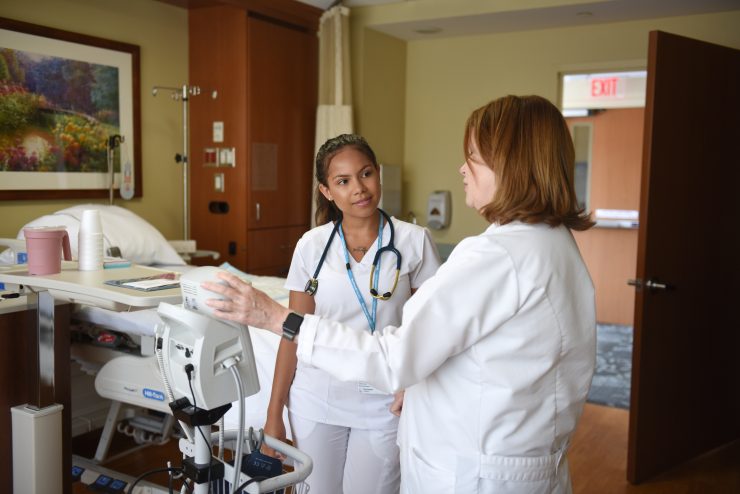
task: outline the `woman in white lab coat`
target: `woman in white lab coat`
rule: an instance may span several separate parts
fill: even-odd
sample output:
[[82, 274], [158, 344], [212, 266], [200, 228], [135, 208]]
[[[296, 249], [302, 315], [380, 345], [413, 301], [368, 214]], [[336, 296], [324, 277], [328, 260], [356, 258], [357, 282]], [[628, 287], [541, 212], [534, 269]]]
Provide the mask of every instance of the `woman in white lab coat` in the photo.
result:
[[232, 276], [223, 276], [229, 287], [208, 283], [205, 288], [228, 296], [230, 301], [210, 301], [221, 317], [296, 337], [298, 359], [345, 379], [363, 379], [383, 390], [407, 389], [398, 435], [401, 452], [402, 493], [566, 493], [571, 491], [566, 452], [587, 396], [595, 363], [595, 311], [593, 286], [570, 230], [587, 230], [593, 224], [578, 206], [572, 184], [574, 152], [568, 129], [558, 109], [544, 98], [506, 96], [475, 110], [466, 122], [464, 144], [465, 160], [460, 168], [467, 203], [491, 223], [483, 233], [460, 242], [435, 276], [429, 279], [405, 305], [401, 325], [371, 335], [359, 333], [333, 321], [310, 315], [302, 319]]

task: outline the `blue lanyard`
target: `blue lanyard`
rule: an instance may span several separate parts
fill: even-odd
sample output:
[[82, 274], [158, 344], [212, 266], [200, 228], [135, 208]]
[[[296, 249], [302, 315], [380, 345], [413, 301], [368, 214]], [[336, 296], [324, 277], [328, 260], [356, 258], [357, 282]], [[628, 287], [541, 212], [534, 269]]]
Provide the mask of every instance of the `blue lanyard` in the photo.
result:
[[[339, 233], [343, 246], [347, 272], [352, 286], [360, 306], [369, 324], [371, 334], [375, 331], [377, 308], [377, 298], [373, 298], [372, 303], [372, 314], [370, 313], [360, 292], [352, 272], [347, 245], [343, 234], [343, 230], [340, 224]], [[381, 213], [379, 221], [377, 249], [380, 249], [382, 245], [383, 218]], [[377, 286], [380, 270], [380, 260], [378, 260], [378, 264], [374, 274], [374, 284]]]

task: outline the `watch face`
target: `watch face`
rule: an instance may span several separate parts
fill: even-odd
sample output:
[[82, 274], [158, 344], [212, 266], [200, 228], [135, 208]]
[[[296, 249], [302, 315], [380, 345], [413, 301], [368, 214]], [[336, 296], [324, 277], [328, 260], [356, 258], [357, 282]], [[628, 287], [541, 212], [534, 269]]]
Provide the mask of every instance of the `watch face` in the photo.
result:
[[302, 323], [304, 318], [300, 315], [296, 313], [291, 312], [287, 317], [283, 325], [283, 336], [287, 339], [292, 341], [299, 332]]

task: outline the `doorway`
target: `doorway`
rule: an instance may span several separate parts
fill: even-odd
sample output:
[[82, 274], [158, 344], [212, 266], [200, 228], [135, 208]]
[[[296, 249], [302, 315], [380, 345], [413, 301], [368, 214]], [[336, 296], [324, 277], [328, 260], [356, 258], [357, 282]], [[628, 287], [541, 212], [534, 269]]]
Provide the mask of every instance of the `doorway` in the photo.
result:
[[[595, 227], [584, 232], [575, 232], [575, 237], [593, 280], [596, 292], [597, 319], [599, 323], [633, 326], [635, 290], [627, 284], [627, 280], [634, 278], [637, 258], [637, 229], [638, 223], [631, 212], [639, 210], [644, 108], [623, 108], [594, 111], [590, 116], [565, 118], [572, 130], [577, 148], [586, 147], [579, 144], [580, 139], [590, 137], [590, 161], [586, 168], [579, 162], [579, 175], [588, 176], [587, 187], [581, 186], [587, 193], [587, 199], [583, 202], [597, 222]], [[590, 129], [589, 136], [584, 136], [583, 128]]]
[[573, 232], [595, 285], [597, 325], [597, 348], [596, 369], [588, 399], [592, 403], [625, 409], [629, 409], [632, 366], [634, 291], [626, 282], [635, 276], [637, 256], [637, 233], [640, 186], [646, 71], [563, 74], [561, 82], [561, 105], [573, 138], [576, 156], [574, 179], [579, 205], [591, 213], [597, 225], [589, 231]]
[[592, 111], [590, 116], [566, 118], [573, 135], [577, 155], [576, 168], [577, 178], [586, 180], [577, 180], [577, 189], [581, 191], [579, 200], [597, 221], [597, 226], [584, 232], [573, 232], [593, 281], [595, 289], [597, 322], [597, 349], [596, 368], [588, 398], [589, 402], [624, 409], [629, 409], [631, 384], [633, 333], [634, 290], [626, 281], [635, 277], [637, 254], [637, 223], [631, 212], [639, 209], [641, 155], [644, 112], [643, 107]]

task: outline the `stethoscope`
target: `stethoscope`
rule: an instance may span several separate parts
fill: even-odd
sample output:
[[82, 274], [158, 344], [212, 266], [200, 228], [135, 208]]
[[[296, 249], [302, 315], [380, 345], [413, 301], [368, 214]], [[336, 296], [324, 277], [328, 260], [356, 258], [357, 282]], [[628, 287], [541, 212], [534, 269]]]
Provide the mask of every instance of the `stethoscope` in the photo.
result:
[[[395, 232], [393, 224], [387, 213], [378, 207], [381, 217], [378, 236], [378, 249], [373, 260], [370, 276], [370, 293], [373, 298], [383, 300], [387, 300], [391, 298], [396, 289], [400, 273], [402, 256], [399, 251], [395, 248], [394, 239]], [[338, 232], [343, 241], [345, 254], [346, 266], [348, 273], [356, 291], [359, 294], [351, 269], [348, 252], [341, 228], [342, 219], [341, 216], [336, 222], [321, 256], [316, 269], [313, 275], [308, 281], [304, 290], [309, 295], [314, 296], [318, 289], [318, 277], [330, 247], [335, 236]], [[384, 252], [389, 252], [394, 254], [396, 258], [396, 270], [393, 285], [390, 291], [381, 294], [378, 287], [379, 269], [381, 257]], [[390, 229], [390, 237], [388, 245], [384, 247], [379, 247], [382, 240], [383, 218]]]

